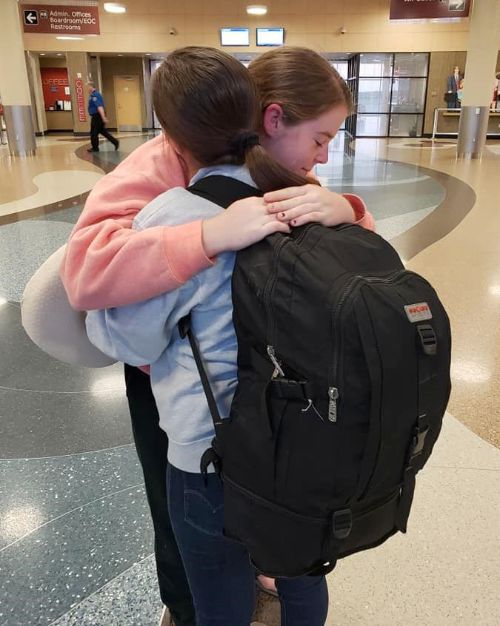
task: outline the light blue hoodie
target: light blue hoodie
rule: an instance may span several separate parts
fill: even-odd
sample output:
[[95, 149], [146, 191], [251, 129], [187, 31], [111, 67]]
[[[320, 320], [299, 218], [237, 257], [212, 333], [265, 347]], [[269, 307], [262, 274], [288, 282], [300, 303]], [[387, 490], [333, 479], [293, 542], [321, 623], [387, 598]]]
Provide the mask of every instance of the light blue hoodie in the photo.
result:
[[[228, 417], [237, 381], [237, 344], [232, 318], [231, 279], [235, 256], [234, 252], [219, 255], [215, 265], [199, 273], [176, 290], [134, 305], [89, 312], [87, 318], [87, 330], [89, 338], [99, 349], [120, 361], [135, 365], [151, 364], [151, 382], [160, 417], [160, 426], [169, 436], [168, 461], [181, 471], [200, 473], [200, 458], [209, 446], [214, 435], [213, 425], [199, 375], [188, 340], [179, 338], [177, 322], [188, 313], [192, 313], [192, 328], [198, 343], [221, 417]], [[160, 225], [176, 225], [214, 216], [222, 211], [221, 207], [182, 188], [174, 188], [159, 196], [145, 207], [135, 218], [133, 228], [139, 230]], [[246, 167], [225, 165], [200, 170], [189, 183], [210, 175], [225, 175], [255, 186]]]

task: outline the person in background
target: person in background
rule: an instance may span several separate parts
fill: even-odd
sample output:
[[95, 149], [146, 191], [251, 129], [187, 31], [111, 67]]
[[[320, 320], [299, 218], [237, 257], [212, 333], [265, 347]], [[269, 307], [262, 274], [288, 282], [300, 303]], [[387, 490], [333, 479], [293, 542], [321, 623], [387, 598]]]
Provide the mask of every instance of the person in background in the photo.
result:
[[458, 66], [453, 67], [453, 73], [447, 77], [447, 90], [445, 95], [445, 99], [447, 103], [447, 108], [459, 108], [459, 102], [457, 94], [459, 87], [460, 82], [463, 77]]
[[87, 83], [89, 90], [88, 112], [91, 119], [91, 127], [90, 131], [92, 147], [87, 152], [99, 152], [99, 135], [101, 134], [113, 144], [117, 151], [119, 147], [119, 140], [114, 137], [106, 128], [108, 121], [105, 112], [103, 96], [95, 87], [94, 83], [90, 82]]
[[459, 83], [457, 91], [457, 97], [458, 105], [461, 107], [463, 95], [464, 81], [464, 79], [462, 78]]
[[495, 73], [495, 78], [493, 88], [493, 92], [492, 101], [490, 107], [492, 111], [496, 110], [500, 110], [500, 72]]

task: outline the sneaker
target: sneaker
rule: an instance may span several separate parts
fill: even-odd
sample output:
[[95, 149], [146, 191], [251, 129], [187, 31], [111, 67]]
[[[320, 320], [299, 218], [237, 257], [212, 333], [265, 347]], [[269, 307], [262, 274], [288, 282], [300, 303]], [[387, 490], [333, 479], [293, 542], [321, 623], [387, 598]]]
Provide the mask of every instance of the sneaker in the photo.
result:
[[261, 591], [269, 595], [277, 598], [278, 594], [276, 588], [274, 579], [261, 575], [256, 575], [255, 580], [256, 587]]
[[88, 151], [87, 152], [91, 153], [92, 152], [99, 152], [99, 149], [90, 148], [86, 150]]
[[175, 625], [170, 615], [169, 609], [165, 606], [164, 606], [160, 619], [158, 626], [175, 626]]

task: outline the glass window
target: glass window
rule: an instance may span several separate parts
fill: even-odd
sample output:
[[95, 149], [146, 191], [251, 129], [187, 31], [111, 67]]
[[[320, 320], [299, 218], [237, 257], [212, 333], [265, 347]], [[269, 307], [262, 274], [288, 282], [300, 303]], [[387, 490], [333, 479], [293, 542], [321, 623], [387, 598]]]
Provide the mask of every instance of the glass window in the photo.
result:
[[426, 53], [396, 53], [394, 61], [394, 76], [407, 76], [426, 77], [428, 74], [428, 63], [429, 55]]
[[390, 100], [391, 79], [387, 78], [360, 78], [359, 81], [357, 108], [358, 113], [382, 113], [389, 112]]
[[388, 136], [388, 129], [389, 115], [368, 115], [358, 114], [357, 119], [356, 136]]
[[[150, 69], [151, 77], [153, 74], [158, 68], [162, 63], [164, 61], [158, 60], [151, 60], [150, 63]], [[153, 128], [156, 129], [161, 129], [161, 125], [159, 121], [153, 107]]]
[[345, 61], [336, 61], [331, 63], [331, 64], [337, 71], [344, 80], [347, 80], [348, 76], [348, 62], [347, 60]]
[[426, 78], [395, 78], [393, 82], [392, 95], [391, 103], [392, 107], [391, 112], [398, 113], [420, 113], [424, 111], [425, 100]]
[[419, 137], [422, 135], [423, 115], [393, 114], [390, 119], [390, 136]]
[[378, 54], [360, 54], [360, 58], [359, 77], [390, 77], [392, 74], [392, 68], [393, 54], [384, 54], [380, 53]]

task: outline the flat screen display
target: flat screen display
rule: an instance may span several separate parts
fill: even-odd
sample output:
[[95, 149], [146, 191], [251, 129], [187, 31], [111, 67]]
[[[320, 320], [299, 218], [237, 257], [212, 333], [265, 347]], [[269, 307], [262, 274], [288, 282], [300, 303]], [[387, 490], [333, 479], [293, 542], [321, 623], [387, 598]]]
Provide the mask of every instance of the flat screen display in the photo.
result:
[[221, 46], [249, 46], [249, 28], [220, 28], [221, 42]]
[[257, 46], [280, 46], [284, 44], [284, 28], [256, 28], [256, 42]]

